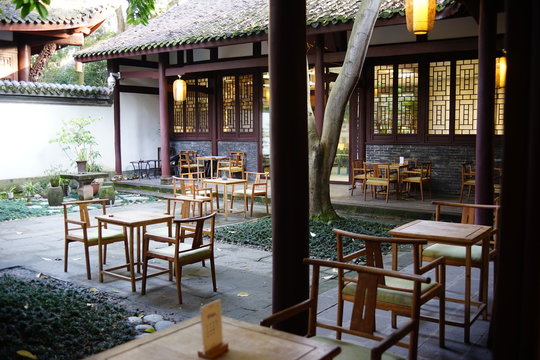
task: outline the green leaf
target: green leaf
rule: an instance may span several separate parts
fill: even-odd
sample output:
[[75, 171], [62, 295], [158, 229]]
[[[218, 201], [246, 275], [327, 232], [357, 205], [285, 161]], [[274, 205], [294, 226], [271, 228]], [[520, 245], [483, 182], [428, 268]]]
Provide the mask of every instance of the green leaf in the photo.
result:
[[48, 15], [48, 11], [46, 7], [42, 4], [38, 2], [37, 4], [36, 2], [36, 7], [37, 11], [42, 19], [46, 19], [47, 15]]
[[15, 352], [20, 356], [32, 359], [37, 359], [37, 356], [26, 350], [19, 350]]

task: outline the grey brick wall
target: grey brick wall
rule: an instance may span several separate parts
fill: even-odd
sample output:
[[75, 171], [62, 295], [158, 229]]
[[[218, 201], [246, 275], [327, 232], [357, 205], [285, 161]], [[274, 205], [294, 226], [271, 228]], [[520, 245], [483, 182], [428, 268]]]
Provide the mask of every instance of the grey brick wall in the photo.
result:
[[197, 154], [201, 156], [212, 155], [211, 152], [212, 147], [210, 141], [170, 141], [171, 153], [174, 147], [174, 153], [178, 153], [182, 150], [190, 150], [197, 151]]
[[229, 152], [233, 151], [244, 152], [246, 156], [245, 170], [248, 171], [254, 172], [258, 171], [257, 166], [258, 162], [257, 157], [258, 153], [257, 146], [257, 142], [238, 142], [220, 141], [218, 144], [218, 155], [228, 156]]
[[[461, 181], [461, 163], [475, 160], [475, 146], [449, 145], [382, 145], [368, 144], [366, 147], [366, 161], [375, 161], [388, 162], [395, 158], [402, 156], [406, 158], [417, 158], [421, 161], [432, 161], [432, 189], [434, 193], [455, 194], [459, 194]], [[496, 167], [501, 166], [502, 158], [502, 148], [496, 148], [494, 157]]]

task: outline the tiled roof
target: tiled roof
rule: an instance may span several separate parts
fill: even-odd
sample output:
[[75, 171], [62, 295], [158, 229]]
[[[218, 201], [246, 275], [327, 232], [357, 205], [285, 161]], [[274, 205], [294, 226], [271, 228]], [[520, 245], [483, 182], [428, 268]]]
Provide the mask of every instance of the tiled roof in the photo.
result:
[[13, 81], [0, 79], [0, 95], [29, 95], [49, 97], [60, 98], [96, 99], [109, 101], [111, 98], [111, 90], [106, 87], [100, 87], [81, 85], [45, 83], [35, 82]]
[[105, 14], [107, 14], [119, 6], [118, 0], [93, 0], [89, 1], [75, 0], [52, 0], [50, 6], [48, 6], [48, 15], [46, 19], [42, 19], [36, 11], [32, 11], [24, 19], [20, 15], [20, 10], [16, 9], [10, 0], [0, 0], [0, 31], [3, 27], [17, 25], [65, 25], [66, 28], [71, 28], [91, 22], [91, 18], [100, 17]]
[[[172, 7], [163, 14], [150, 20], [147, 26], [139, 25], [129, 29], [114, 37], [77, 52], [74, 57], [81, 59], [91, 56], [96, 56], [178, 46], [187, 44], [191, 44], [263, 34], [267, 33], [269, 20], [269, 5], [268, 0], [186, 0]], [[345, 23], [353, 20], [361, 0], [307, 0], [307, 25], [315, 28], [332, 24]], [[378, 18], [387, 19], [398, 13], [404, 16], [404, 0], [384, 0], [382, 7]], [[456, 0], [437, 0], [439, 11], [452, 4]]]

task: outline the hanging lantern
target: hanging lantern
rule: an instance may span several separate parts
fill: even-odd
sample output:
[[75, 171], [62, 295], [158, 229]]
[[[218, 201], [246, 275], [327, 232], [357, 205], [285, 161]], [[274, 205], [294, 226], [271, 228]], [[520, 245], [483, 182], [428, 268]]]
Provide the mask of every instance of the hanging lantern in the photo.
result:
[[173, 86], [173, 96], [174, 100], [178, 102], [182, 102], [186, 100], [187, 96], [187, 84], [185, 80], [181, 79], [180, 75], [178, 79], [174, 81]]
[[506, 77], [507, 64], [505, 55], [502, 56], [496, 59], [496, 78], [495, 80], [496, 88], [503, 88], [505, 87]]
[[422, 35], [426, 34], [433, 29], [435, 20], [436, 8], [436, 0], [406, 0], [405, 5], [407, 30], [416, 35]]

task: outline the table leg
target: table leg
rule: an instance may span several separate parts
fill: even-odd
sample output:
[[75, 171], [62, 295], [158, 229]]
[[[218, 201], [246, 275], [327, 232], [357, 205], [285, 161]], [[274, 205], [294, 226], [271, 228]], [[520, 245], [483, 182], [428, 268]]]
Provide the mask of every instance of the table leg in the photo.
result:
[[99, 219], [98, 222], [98, 261], [99, 267], [98, 265], [99, 273], [99, 281], [103, 283], [103, 268], [102, 249], [102, 245], [101, 241], [102, 237], [102, 223]]
[[470, 245], [466, 247], [466, 256], [465, 273], [466, 271], [465, 278], [465, 299], [464, 328], [464, 342], [468, 344], [470, 341], [470, 321], [471, 313], [470, 315], [471, 297], [471, 247]]
[[140, 273], [141, 255], [141, 228], [139, 225], [137, 228], [137, 273]]
[[129, 242], [130, 250], [130, 259], [129, 268], [132, 287], [132, 292], [136, 292], [135, 279], [134, 263], [133, 263], [135, 258], [134, 255], [134, 229], [131, 225], [130, 228]]
[[[244, 217], [247, 218], [247, 198], [246, 194], [247, 186], [247, 182], [245, 182], [244, 185]], [[252, 202], [254, 201], [254, 197], [252, 197]]]
[[228, 220], [228, 214], [229, 208], [227, 190], [227, 186], [228, 185], [224, 184], [224, 212], [225, 220]]

